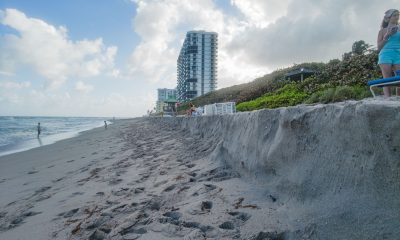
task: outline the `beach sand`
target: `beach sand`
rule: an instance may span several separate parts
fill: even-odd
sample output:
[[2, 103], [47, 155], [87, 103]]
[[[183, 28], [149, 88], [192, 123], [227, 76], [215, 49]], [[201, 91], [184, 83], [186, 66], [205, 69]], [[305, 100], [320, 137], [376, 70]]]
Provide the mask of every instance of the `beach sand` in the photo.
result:
[[288, 228], [282, 219], [286, 218], [285, 214], [276, 210], [275, 199], [252, 181], [240, 178], [239, 174], [226, 167], [223, 163], [213, 160], [209, 157], [216, 145], [212, 138], [200, 140], [200, 136], [192, 135], [179, 128], [153, 123], [145, 118], [138, 118], [129, 120], [120, 120], [106, 129], [99, 128], [85, 132], [76, 137], [31, 150], [6, 156], [0, 157], [0, 239], [198, 239], [278, 239], [283, 236], [279, 230]]
[[400, 134], [400, 101], [366, 100], [292, 107], [215, 116], [163, 118], [155, 117], [120, 120], [106, 129], [100, 128], [85, 132], [76, 137], [38, 148], [0, 158], [0, 239], [168, 239], [221, 239], [274, 240], [309, 239], [313, 240], [360, 239], [364, 240], [387, 239], [398, 240], [400, 235]]

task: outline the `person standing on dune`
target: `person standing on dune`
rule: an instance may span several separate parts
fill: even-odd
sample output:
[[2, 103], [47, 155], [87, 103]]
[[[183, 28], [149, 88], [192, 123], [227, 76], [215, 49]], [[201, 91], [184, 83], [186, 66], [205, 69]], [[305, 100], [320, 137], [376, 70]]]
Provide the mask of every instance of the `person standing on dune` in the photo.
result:
[[[400, 40], [399, 17], [399, 10], [395, 9], [388, 9], [385, 13], [378, 36], [377, 43], [379, 55], [379, 59], [378, 63], [380, 67], [382, 72], [383, 78], [388, 78], [393, 76], [393, 71], [397, 72], [397, 70], [400, 70]], [[390, 87], [383, 87], [385, 97], [390, 97], [391, 95]], [[396, 88], [397, 95], [400, 95], [400, 88]]]

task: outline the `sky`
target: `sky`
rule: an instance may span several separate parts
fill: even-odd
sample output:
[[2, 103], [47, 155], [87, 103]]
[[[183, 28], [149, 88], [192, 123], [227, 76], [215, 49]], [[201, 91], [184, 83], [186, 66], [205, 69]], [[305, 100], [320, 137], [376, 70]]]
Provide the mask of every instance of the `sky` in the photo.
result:
[[351, 44], [361, 39], [374, 46], [384, 13], [389, 8], [400, 8], [400, 0], [84, 0], [0, 0], [0, 116], [68, 116], [135, 117], [142, 116], [155, 107], [158, 88], [175, 88], [177, 83], [177, 58], [187, 31], [204, 30], [218, 33], [218, 89], [251, 81], [277, 69], [305, 62], [324, 62], [341, 57], [343, 53], [351, 51]]

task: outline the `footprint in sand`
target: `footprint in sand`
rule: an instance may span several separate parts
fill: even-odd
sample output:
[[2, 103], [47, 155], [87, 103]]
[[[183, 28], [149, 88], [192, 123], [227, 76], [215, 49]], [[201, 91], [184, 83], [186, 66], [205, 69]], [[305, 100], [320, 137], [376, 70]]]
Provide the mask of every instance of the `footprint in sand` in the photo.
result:
[[206, 192], [207, 191], [208, 192], [216, 189], [218, 187], [212, 184], [204, 184]]
[[34, 196], [42, 193], [52, 188], [50, 187], [52, 186], [46, 186], [42, 187], [35, 191], [36, 192], [32, 195]]
[[110, 185], [116, 185], [122, 182], [124, 180], [120, 179], [115, 178], [111, 179], [108, 183]]
[[174, 188], [175, 190], [176, 185], [172, 185], [164, 189], [165, 192], [168, 192], [173, 190]]
[[11, 221], [10, 220], [10, 225], [8, 226], [9, 230], [10, 228], [14, 228], [24, 223], [25, 218], [37, 215], [42, 213], [43, 212], [39, 212], [29, 211], [30, 212], [21, 213], [23, 214], [13, 217]]
[[129, 192], [126, 192], [130, 189], [128, 188], [120, 188], [120, 189], [116, 191], [112, 190], [111, 193], [112, 195], [117, 196], [125, 196], [130, 195]]
[[42, 213], [43, 212], [38, 212], [31, 211], [24, 213], [23, 216], [28, 217], [37, 215]]
[[219, 228], [227, 230], [233, 230], [235, 227], [233, 223], [229, 221], [227, 221], [219, 225]]
[[258, 232], [260, 233], [256, 234], [249, 238], [250, 239], [268, 239], [275, 240], [284, 239], [284, 237], [285, 233], [283, 232], [279, 233], [275, 232]]
[[42, 195], [38, 197], [35, 201], [38, 202], [51, 198], [51, 195], [47, 194], [46, 195]]
[[34, 170], [30, 171], [29, 170], [28, 174], [33, 174], [38, 173], [38, 171]]
[[72, 197], [80, 195], [84, 195], [84, 192], [75, 192], [70, 195]]
[[55, 180], [52, 180], [53, 183], [58, 182], [64, 179], [64, 177], [62, 177]]
[[70, 163], [76, 161], [74, 160], [71, 160], [67, 161], [67, 163]]
[[137, 193], [141, 193], [146, 189], [144, 187], [139, 187], [134, 189], [134, 193], [139, 194]]
[[185, 165], [187, 168], [192, 168], [196, 166], [196, 164], [189, 164]]
[[77, 209], [68, 210], [70, 211], [63, 212], [59, 214], [58, 215], [58, 216], [66, 218], [72, 217], [73, 215], [79, 211], [79, 208], [75, 208]]
[[244, 222], [248, 220], [249, 218], [250, 220], [251, 215], [247, 213], [241, 212], [228, 212], [229, 215], [234, 216], [238, 219]]
[[210, 201], [203, 201], [201, 204], [201, 210], [204, 211], [210, 211], [211, 207], [212, 209], [213, 203]]
[[0, 212], [0, 219], [5, 217], [7, 214], [7, 212]]

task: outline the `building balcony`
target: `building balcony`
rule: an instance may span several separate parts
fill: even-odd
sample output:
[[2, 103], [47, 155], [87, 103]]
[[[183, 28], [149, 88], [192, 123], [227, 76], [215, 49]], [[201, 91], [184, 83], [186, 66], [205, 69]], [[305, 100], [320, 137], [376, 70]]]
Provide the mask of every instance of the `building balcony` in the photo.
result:
[[185, 80], [187, 81], [185, 82], [197, 83], [198, 79], [197, 81], [197, 78], [189, 78]]

